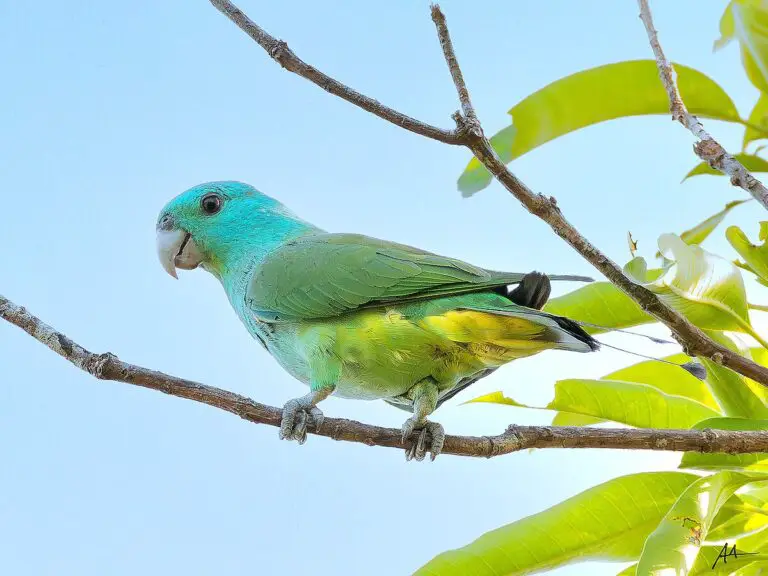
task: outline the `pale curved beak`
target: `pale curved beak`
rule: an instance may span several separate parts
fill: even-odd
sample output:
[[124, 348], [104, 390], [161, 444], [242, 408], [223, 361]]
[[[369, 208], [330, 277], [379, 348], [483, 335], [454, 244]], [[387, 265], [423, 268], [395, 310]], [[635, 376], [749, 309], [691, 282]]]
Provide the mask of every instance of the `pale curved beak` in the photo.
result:
[[202, 261], [203, 257], [189, 233], [181, 229], [164, 230], [158, 227], [157, 234], [157, 251], [160, 262], [165, 271], [174, 278], [178, 278], [176, 271], [177, 268], [188, 270], [196, 268]]

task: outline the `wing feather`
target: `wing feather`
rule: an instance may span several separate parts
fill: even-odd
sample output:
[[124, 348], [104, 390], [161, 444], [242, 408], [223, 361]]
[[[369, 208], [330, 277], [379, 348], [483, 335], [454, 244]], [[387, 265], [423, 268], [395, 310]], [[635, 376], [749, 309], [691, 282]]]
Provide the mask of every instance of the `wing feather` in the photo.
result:
[[[284, 245], [269, 254], [255, 271], [248, 287], [247, 300], [254, 313], [268, 320], [292, 320], [327, 318], [364, 307], [383, 306], [395, 301], [415, 300], [473, 292], [518, 283], [525, 274], [490, 271], [455, 259], [441, 256], [408, 246], [359, 235], [347, 234], [318, 234], [300, 238]], [[552, 279], [592, 280], [576, 276], [552, 276]]]

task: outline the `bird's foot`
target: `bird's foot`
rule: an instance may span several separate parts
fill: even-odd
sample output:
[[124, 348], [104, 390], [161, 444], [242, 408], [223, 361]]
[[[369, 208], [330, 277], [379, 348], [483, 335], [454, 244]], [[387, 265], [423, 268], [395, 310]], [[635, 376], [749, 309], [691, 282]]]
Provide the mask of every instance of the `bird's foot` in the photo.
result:
[[279, 434], [280, 439], [295, 440], [300, 444], [305, 443], [307, 436], [307, 426], [311, 420], [317, 430], [321, 425], [324, 418], [322, 411], [314, 405], [311, 400], [307, 396], [288, 401], [283, 408], [282, 417]]
[[[415, 431], [419, 431], [418, 435], [413, 442], [411, 446], [406, 448], [406, 461], [414, 460], [423, 461], [428, 451], [430, 454], [430, 460], [434, 461], [442, 450], [445, 438], [445, 432], [443, 426], [439, 423], [424, 420], [420, 421], [415, 418], [410, 418], [402, 425], [402, 438], [403, 444]], [[431, 436], [431, 443], [427, 446], [427, 436]]]

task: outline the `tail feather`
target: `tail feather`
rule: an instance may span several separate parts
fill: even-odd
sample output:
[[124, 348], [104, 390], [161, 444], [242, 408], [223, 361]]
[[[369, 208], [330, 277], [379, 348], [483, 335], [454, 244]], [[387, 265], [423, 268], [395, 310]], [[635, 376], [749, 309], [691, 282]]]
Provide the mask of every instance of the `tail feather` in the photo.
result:
[[[551, 342], [556, 344], [555, 348], [579, 352], [591, 352], [600, 349], [600, 343], [589, 335], [577, 322], [563, 317], [511, 304], [507, 307], [462, 307], [441, 317], [441, 326], [450, 337], [459, 341], [475, 342], [484, 340], [504, 346], [518, 348], [527, 344], [535, 348], [537, 343]], [[455, 314], [463, 311], [483, 313], [476, 318], [468, 318]], [[474, 326], [483, 329], [483, 334], [478, 333]], [[432, 318], [433, 322], [437, 325], [437, 318]], [[553, 346], [545, 346], [541, 349], [551, 348]], [[508, 320], [502, 322], [502, 317]]]

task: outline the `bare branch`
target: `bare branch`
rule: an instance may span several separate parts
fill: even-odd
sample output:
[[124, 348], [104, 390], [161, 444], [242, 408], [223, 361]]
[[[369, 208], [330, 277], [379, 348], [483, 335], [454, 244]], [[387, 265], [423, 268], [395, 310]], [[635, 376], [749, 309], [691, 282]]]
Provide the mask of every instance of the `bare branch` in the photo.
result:
[[694, 150], [700, 159], [706, 162], [712, 167], [730, 177], [732, 184], [745, 190], [768, 210], [768, 189], [757, 179], [737, 160], [724, 149], [704, 128], [698, 118], [689, 113], [680, 95], [676, 81], [676, 74], [671, 64], [667, 59], [659, 42], [657, 32], [654, 26], [648, 0], [638, 0], [640, 11], [640, 17], [645, 27], [657, 64], [660, 77], [668, 96], [672, 118], [682, 124], [699, 140], [694, 146]]
[[278, 40], [249, 19], [239, 8], [227, 0], [210, 0], [212, 4], [261, 46], [269, 56], [287, 70], [312, 82], [328, 92], [341, 98], [387, 121], [412, 132], [447, 144], [458, 145], [462, 143], [460, 138], [456, 132], [435, 127], [417, 120], [384, 105], [379, 102], [352, 89], [318, 70], [297, 57], [284, 41]]
[[[443, 453], [456, 455], [488, 458], [531, 448], [595, 448], [738, 453], [768, 452], [768, 431], [756, 432], [705, 430], [619, 429], [579, 427], [511, 426], [501, 435], [477, 437], [453, 436], [446, 437]], [[176, 377], [121, 361], [111, 353], [98, 354], [92, 353], [24, 309], [0, 295], [0, 317], [17, 326], [80, 369], [99, 379], [121, 382], [156, 390], [170, 395], [195, 401], [235, 414], [250, 422], [280, 427], [281, 409], [258, 403], [246, 397], [225, 390]], [[326, 418], [319, 430], [311, 428], [310, 433], [338, 440], [386, 447], [403, 448], [400, 430], [369, 425], [346, 419]]]

